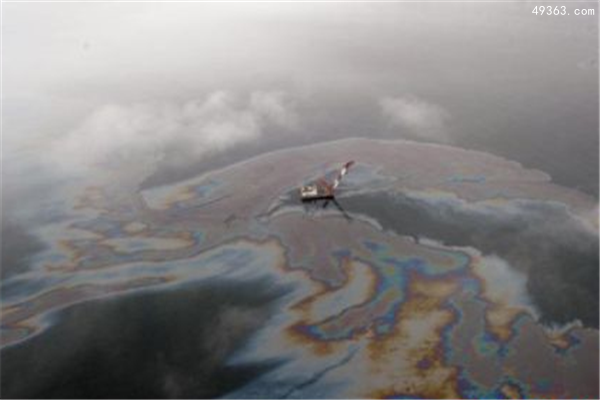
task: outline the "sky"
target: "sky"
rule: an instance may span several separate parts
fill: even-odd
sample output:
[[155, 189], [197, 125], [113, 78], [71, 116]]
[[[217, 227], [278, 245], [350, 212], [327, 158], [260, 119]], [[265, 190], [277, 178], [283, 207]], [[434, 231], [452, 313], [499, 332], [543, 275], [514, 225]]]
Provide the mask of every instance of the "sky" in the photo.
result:
[[[116, 169], [129, 172], [135, 185], [150, 186], [188, 177], [203, 170], [282, 147], [350, 137], [403, 138], [483, 150], [549, 173], [556, 182], [598, 196], [598, 17], [570, 16], [550, 17], [531, 14], [535, 2], [511, 3], [127, 3], [3, 3], [2, 151], [5, 204], [24, 198], [57, 177]], [[597, 3], [566, 3], [570, 11], [583, 6], [597, 10]]]

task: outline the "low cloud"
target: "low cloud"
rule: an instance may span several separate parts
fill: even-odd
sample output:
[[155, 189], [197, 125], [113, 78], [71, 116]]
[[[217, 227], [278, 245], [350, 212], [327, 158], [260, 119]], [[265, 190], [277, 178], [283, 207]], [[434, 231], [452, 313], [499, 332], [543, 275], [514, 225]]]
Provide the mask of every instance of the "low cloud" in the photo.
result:
[[108, 170], [128, 168], [141, 169], [148, 173], [170, 152], [181, 150], [181, 159], [177, 162], [195, 161], [262, 138], [269, 127], [269, 132], [283, 132], [292, 130], [297, 122], [291, 99], [284, 92], [254, 92], [244, 97], [220, 90], [201, 100], [192, 100], [180, 103], [158, 104], [108, 105], [102, 106], [86, 118], [78, 127], [56, 142], [51, 152], [57, 164], [64, 168], [88, 171], [99, 169]]
[[445, 143], [450, 142], [446, 127], [450, 114], [443, 108], [437, 105], [429, 103], [414, 96], [406, 96], [404, 97], [386, 97], [380, 100], [380, 106], [383, 114], [388, 117], [392, 124], [403, 129], [401, 133], [408, 136], [417, 137], [423, 140], [441, 142]]

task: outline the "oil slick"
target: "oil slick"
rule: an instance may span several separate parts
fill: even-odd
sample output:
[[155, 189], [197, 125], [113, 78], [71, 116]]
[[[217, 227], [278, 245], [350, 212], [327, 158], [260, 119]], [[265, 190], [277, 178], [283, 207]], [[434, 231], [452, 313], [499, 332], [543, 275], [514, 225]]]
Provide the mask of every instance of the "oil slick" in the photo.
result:
[[[280, 199], [311, 177], [333, 169], [335, 163], [324, 165], [317, 160], [356, 158], [358, 192], [346, 191], [337, 196], [342, 205], [352, 204], [353, 195], [385, 190], [393, 194], [407, 194], [410, 202], [443, 211], [449, 201], [461, 210], [492, 213], [513, 207], [521, 201], [554, 201], [587, 226], [594, 226], [595, 204], [589, 196], [552, 184], [545, 175], [497, 157], [439, 145], [352, 139], [271, 153], [177, 184], [113, 197], [105, 187], [83, 188], [77, 201], [70, 199], [77, 211], [71, 219], [59, 221], [37, 233], [47, 246], [27, 272], [2, 281], [3, 293], [14, 293], [2, 303], [2, 346], [13, 352], [60, 323], [60, 313], [81, 305], [144, 294], [183, 290], [191, 285], [221, 281], [242, 283], [265, 279], [282, 289], [269, 313], [246, 339], [221, 361], [233, 366], [251, 363], [271, 366], [221, 395], [236, 397], [403, 397], [466, 398], [526, 396], [535, 397], [598, 397], [598, 329], [576, 323], [556, 329], [541, 323], [537, 308], [530, 296], [526, 274], [497, 255], [490, 255], [475, 246], [450, 244], [389, 229], [378, 218], [351, 207], [352, 221], [335, 212], [307, 215], [301, 206]], [[287, 168], [273, 170], [280, 162]], [[14, 284], [26, 289], [10, 290]]]

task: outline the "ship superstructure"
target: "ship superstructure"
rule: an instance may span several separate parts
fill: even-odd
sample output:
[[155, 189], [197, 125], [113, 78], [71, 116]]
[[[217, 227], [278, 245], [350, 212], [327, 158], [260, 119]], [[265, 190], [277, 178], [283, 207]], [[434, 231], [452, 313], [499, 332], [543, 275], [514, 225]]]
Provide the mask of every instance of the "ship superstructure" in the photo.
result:
[[354, 161], [349, 161], [339, 170], [333, 182], [329, 182], [324, 176], [313, 183], [300, 188], [300, 196], [302, 201], [306, 201], [322, 199], [333, 199], [335, 196], [335, 191], [342, 179], [347, 173], [349, 169], [354, 163]]

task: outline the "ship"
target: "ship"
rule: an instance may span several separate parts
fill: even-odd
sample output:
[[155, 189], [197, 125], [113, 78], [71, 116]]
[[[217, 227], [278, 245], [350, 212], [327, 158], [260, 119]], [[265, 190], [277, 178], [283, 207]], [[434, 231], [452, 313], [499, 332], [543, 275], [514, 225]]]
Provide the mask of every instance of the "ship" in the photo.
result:
[[330, 200], [335, 198], [335, 191], [339, 185], [343, 177], [348, 173], [349, 169], [354, 163], [354, 161], [349, 161], [343, 165], [343, 166], [338, 172], [333, 182], [330, 182], [324, 177], [319, 178], [318, 180], [311, 184], [300, 187], [300, 197], [303, 202], [318, 200]]

